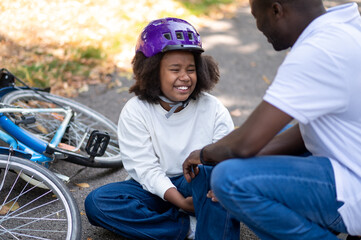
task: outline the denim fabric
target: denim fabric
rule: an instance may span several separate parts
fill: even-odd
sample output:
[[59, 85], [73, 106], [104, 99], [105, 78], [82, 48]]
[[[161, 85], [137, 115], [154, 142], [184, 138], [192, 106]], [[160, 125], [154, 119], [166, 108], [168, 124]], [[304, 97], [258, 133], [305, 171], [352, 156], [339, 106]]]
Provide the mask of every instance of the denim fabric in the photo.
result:
[[130, 239], [165, 239], [184, 240], [189, 229], [189, 217], [186, 213], [181, 212], [171, 204], [152, 194], [147, 191], [143, 190], [140, 184], [133, 180], [129, 180], [123, 182], [111, 183], [94, 190], [87, 197], [85, 201], [85, 209], [89, 222], [94, 225], [103, 227], [107, 229]]
[[213, 167], [207, 166], [199, 165], [199, 173], [196, 178], [192, 180], [193, 200], [195, 208], [195, 213], [197, 219], [196, 240], [240, 240], [240, 223], [217, 202], [210, 201], [212, 200], [206, 197], [206, 193], [210, 190], [210, 178]]
[[300, 240], [324, 239], [331, 240], [338, 238], [328, 230], [339, 232], [346, 232], [345, 226], [337, 209], [344, 204], [336, 200], [336, 193], [334, 175], [330, 161], [326, 158], [321, 157], [265, 156], [246, 159], [234, 159], [225, 161], [219, 164], [214, 168], [211, 178], [211, 186], [222, 205], [257, 234], [263, 240], [271, 239]]
[[[87, 197], [85, 201], [85, 208], [88, 219], [91, 224], [105, 228], [130, 239], [155, 239], [184, 240], [189, 230], [189, 215], [185, 213], [169, 203], [143, 189], [140, 184], [133, 180], [129, 180], [123, 182], [111, 183], [94, 190]], [[171, 178], [173, 183], [181, 194], [185, 197], [192, 195], [192, 190], [195, 195], [193, 199], [196, 210], [197, 220], [196, 240], [203, 240], [239, 239], [239, 223], [231, 217], [219, 203], [214, 203], [207, 198], [206, 195], [209, 188], [210, 169], [205, 170], [201, 167], [200, 173], [191, 184], [187, 183], [183, 176]]]

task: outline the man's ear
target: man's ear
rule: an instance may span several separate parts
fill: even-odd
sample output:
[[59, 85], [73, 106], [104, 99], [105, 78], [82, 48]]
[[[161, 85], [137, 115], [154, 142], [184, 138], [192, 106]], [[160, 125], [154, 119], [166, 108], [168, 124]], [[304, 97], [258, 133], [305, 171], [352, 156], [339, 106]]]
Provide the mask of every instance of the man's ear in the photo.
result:
[[277, 18], [279, 18], [283, 16], [284, 12], [284, 10], [282, 4], [276, 1], [277, 2], [272, 3], [272, 9], [273, 15]]

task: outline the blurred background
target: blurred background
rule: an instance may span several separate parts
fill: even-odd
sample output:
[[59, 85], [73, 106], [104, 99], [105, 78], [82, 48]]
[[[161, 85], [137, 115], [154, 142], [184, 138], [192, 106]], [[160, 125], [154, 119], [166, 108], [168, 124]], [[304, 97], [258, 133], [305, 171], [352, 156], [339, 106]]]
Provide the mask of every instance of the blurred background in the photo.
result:
[[2, 0], [0, 4], [0, 56], [1, 68], [6, 68], [33, 86], [44, 87], [51, 87], [51, 92], [69, 97], [76, 96], [79, 92], [86, 91], [90, 84], [107, 83], [108, 87], [122, 87], [122, 82], [112, 81], [109, 75], [115, 72], [130, 78], [130, 63], [134, 53], [134, 45], [139, 33], [149, 21], [157, 18], [170, 16], [174, 17], [185, 18], [197, 28], [202, 28], [202, 23], [208, 19], [231, 17], [239, 6], [247, 4], [249, 0], [137, 0], [133, 1], [123, 0], [114, 1], [110, 0]]
[[[272, 81], [277, 69], [287, 52], [276, 53], [268, 43], [261, 33], [257, 31], [254, 20], [250, 13], [247, 0], [116, 0], [0, 0], [0, 68], [6, 68], [30, 85], [43, 88], [50, 87], [52, 93], [68, 97], [77, 97], [87, 93], [91, 96], [100, 92], [91, 91], [95, 86], [103, 92], [114, 90], [122, 98], [121, 105], [131, 97], [126, 94], [132, 82], [131, 61], [137, 36], [149, 21], [163, 17], [173, 17], [184, 18], [199, 30], [207, 54], [214, 56], [219, 63], [221, 74], [221, 80], [212, 93], [217, 96], [230, 111], [236, 125], [241, 125], [263, 96], [264, 92]], [[346, 0], [324, 0], [326, 8], [350, 1]], [[107, 102], [114, 100], [115, 93], [112, 98], [103, 100], [100, 106], [96, 106], [98, 99], [93, 100], [92, 106], [101, 108]], [[106, 114], [112, 121], [117, 121], [119, 110], [114, 114]], [[89, 103], [89, 96], [83, 102]], [[361, 0], [354, 0], [360, 4]], [[238, 85], [238, 89], [233, 88]]]

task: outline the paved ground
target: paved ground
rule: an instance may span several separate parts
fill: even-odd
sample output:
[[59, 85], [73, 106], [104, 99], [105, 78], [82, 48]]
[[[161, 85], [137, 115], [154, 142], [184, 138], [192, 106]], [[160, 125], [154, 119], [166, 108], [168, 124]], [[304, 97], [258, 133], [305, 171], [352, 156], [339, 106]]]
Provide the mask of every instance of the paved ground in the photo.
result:
[[[264, 36], [256, 29], [255, 22], [250, 13], [250, 9], [246, 7], [240, 9], [234, 18], [205, 23], [205, 27], [199, 30], [202, 37], [207, 54], [214, 56], [219, 63], [221, 74], [221, 80], [212, 93], [220, 99], [232, 113], [233, 119], [236, 125], [242, 124], [249, 114], [257, 105], [261, 100], [264, 93], [276, 73], [277, 68], [284, 59], [286, 52], [277, 53], [273, 49], [267, 42]], [[81, 102], [96, 109], [115, 122], [117, 121], [120, 112], [124, 104], [131, 96], [125, 91], [119, 92], [115, 89], [108, 90], [104, 85], [91, 88], [89, 92], [80, 95], [76, 100]], [[73, 179], [74, 183], [87, 183], [91, 186], [88, 188], [80, 188], [73, 185], [69, 185], [79, 205], [82, 214], [84, 214], [83, 200], [91, 190], [106, 183], [124, 180], [126, 174], [123, 169], [89, 169]], [[88, 222], [85, 215], [82, 215], [83, 225], [83, 238], [88, 240], [93, 239], [125, 239], [103, 229], [91, 226]], [[247, 229], [242, 226], [242, 234], [241, 239], [247, 240], [258, 239]], [[124, 87], [130, 86], [133, 82], [126, 79], [121, 78]], [[327, 1], [326, 4], [333, 4], [347, 1]], [[74, 172], [78, 167], [68, 166]]]

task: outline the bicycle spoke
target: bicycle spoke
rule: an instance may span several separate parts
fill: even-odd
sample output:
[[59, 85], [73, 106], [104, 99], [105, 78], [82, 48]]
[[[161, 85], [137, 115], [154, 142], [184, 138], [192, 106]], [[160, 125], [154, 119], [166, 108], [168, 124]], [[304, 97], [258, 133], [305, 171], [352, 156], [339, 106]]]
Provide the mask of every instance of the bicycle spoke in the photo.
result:
[[[68, 205], [65, 199], [71, 198], [71, 194], [63, 195], [63, 191], [69, 191], [65, 188], [61, 187], [62, 191], [58, 188], [58, 184], [62, 184], [53, 173], [37, 164], [28, 160], [24, 160], [12, 157], [8, 165], [8, 170], [4, 172], [8, 162], [3, 160], [3, 156], [0, 155], [0, 179], [4, 181], [3, 187], [0, 191], [0, 199], [2, 203], [2, 207], [6, 207], [0, 214], [0, 239], [68, 239], [66, 240], [79, 239], [80, 218], [78, 210], [75, 204]], [[43, 185], [47, 186], [47, 190], [36, 186]], [[20, 165], [13, 165], [14, 160], [18, 161]], [[26, 181], [24, 181], [23, 175], [27, 176]], [[72, 226], [74, 220], [76, 226]], [[42, 170], [40, 172], [34, 169]], [[71, 213], [76, 215], [70, 215]]]
[[18, 239], [13, 233], [6, 229], [2, 226], [0, 226], [1, 229], [4, 229], [4, 233], [8, 233], [13, 237], [17, 239]]

